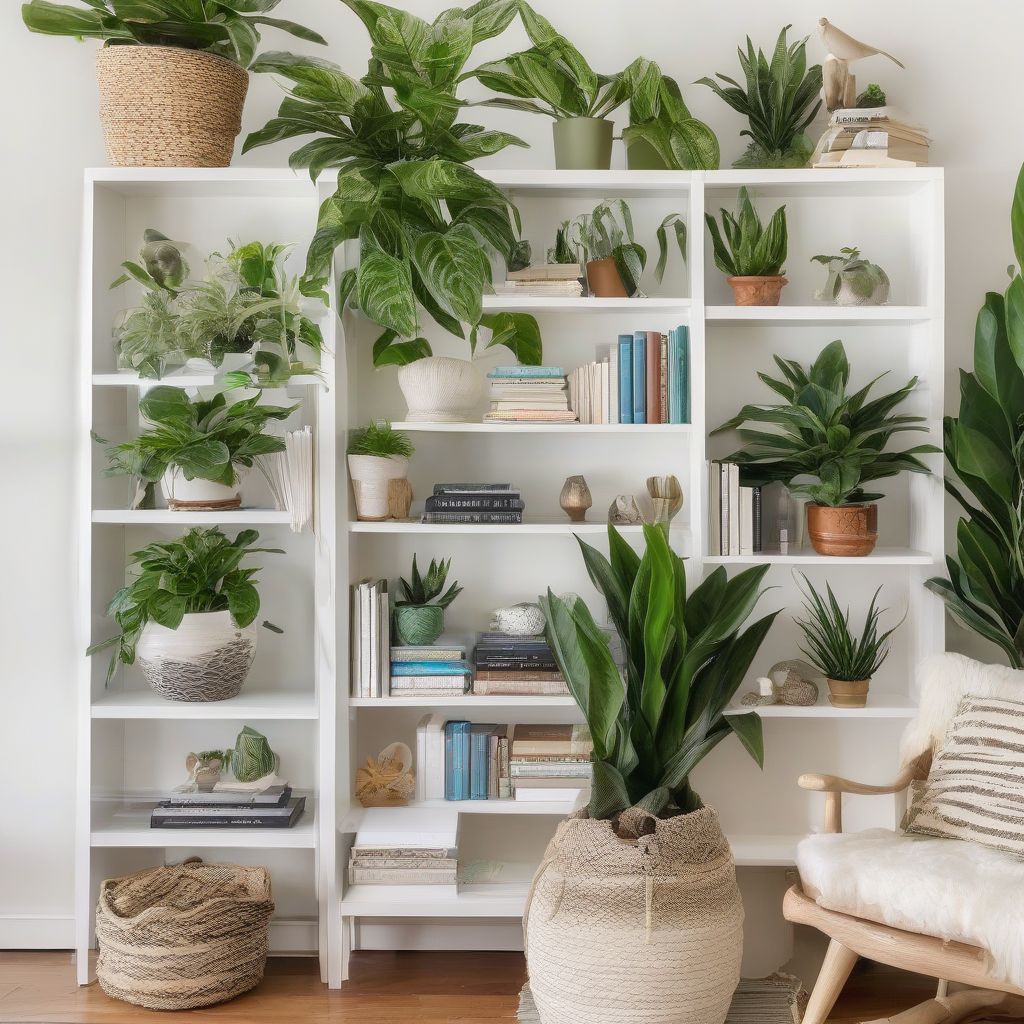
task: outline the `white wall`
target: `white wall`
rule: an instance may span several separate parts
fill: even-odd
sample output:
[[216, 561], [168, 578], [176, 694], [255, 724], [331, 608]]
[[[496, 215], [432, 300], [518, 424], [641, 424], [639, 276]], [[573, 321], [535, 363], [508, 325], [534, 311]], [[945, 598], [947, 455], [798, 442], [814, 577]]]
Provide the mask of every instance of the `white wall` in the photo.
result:
[[[81, 654], [68, 641], [74, 589], [72, 537], [73, 370], [82, 167], [104, 163], [92, 66], [95, 44], [31, 35], [21, 27], [19, 5], [8, 0], [0, 11], [0, 66], [5, 122], [0, 163], [0, 246], [6, 398], [0, 405], [0, 478], [5, 482], [0, 503], [0, 683], [3, 687], [0, 742], [7, 779], [0, 837], [0, 947], [32, 942], [71, 945], [74, 661]], [[958, 408], [957, 367], [970, 364], [974, 317], [986, 288], [1002, 289], [1010, 253], [1007, 207], [1024, 148], [1019, 128], [1019, 53], [1024, 34], [1024, 9], [1018, 0], [987, 0], [979, 17], [954, 0], [936, 0], [928, 5], [864, 0], [833, 11], [805, 0], [771, 3], [687, 0], [534, 0], [601, 70], [618, 69], [642, 53], [684, 83], [716, 71], [737, 74], [735, 48], [746, 32], [769, 50], [785, 17], [800, 34], [812, 32], [823, 13], [851, 33], [892, 51], [908, 65], [903, 73], [880, 57], [860, 64], [861, 82], [878, 80], [895, 102], [932, 128], [934, 163], [946, 166], [948, 412]], [[369, 46], [361, 23], [336, 0], [284, 0], [281, 14], [317, 28], [331, 41], [329, 56], [357, 77], [364, 71]], [[509, 150], [494, 162], [508, 166], [552, 166], [549, 121], [504, 111], [485, 111], [480, 119], [521, 134], [534, 148]], [[739, 154], [741, 119], [701, 86], [683, 89], [694, 114], [712, 124], [721, 139], [724, 166]], [[242, 133], [262, 125], [275, 109], [281, 93], [269, 78], [253, 80]], [[252, 165], [283, 165], [289, 150], [284, 146], [257, 151], [238, 161]], [[517, 28], [477, 51], [481, 60], [525, 43]], [[406, 8], [428, 18], [447, 5], [436, 0], [406, 0]], [[809, 45], [812, 60], [823, 56], [815, 36]], [[967, 647], [987, 658], [993, 654], [967, 640]], [[268, 47], [287, 48], [278, 36]]]

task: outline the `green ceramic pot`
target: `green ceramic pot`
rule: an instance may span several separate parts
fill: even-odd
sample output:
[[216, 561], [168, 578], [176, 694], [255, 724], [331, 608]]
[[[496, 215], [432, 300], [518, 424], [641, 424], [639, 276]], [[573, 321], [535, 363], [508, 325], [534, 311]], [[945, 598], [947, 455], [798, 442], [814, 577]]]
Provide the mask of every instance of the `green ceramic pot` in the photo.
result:
[[421, 606], [404, 605], [394, 608], [394, 624], [399, 644], [408, 646], [432, 644], [443, 633], [444, 623], [444, 609], [439, 605], [425, 605]]
[[613, 122], [607, 119], [587, 117], [557, 118], [553, 124], [553, 132], [556, 169], [609, 170], [611, 161], [613, 134]]

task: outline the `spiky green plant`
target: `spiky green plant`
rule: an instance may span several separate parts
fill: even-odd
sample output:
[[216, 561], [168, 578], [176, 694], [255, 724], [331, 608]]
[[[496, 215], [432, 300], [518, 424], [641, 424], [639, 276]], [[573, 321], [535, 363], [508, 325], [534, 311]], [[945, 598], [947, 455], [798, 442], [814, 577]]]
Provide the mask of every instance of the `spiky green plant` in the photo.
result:
[[766, 228], [762, 223], [745, 187], [741, 187], [738, 194], [738, 207], [735, 215], [721, 207], [720, 214], [722, 225], [721, 230], [712, 214], [704, 214], [712, 240], [714, 259], [717, 268], [729, 276], [774, 276], [782, 274], [788, 247], [788, 235], [784, 204], [774, 211]]
[[389, 421], [372, 422], [352, 435], [347, 448], [347, 455], [366, 455], [387, 458], [395, 456], [410, 458], [415, 450], [408, 434], [394, 429]]
[[439, 561], [432, 559], [426, 573], [421, 575], [418, 568], [416, 555], [414, 554], [410, 581], [400, 577], [403, 598], [395, 602], [395, 607], [408, 606], [422, 606], [434, 603], [442, 608], [447, 608], [463, 590], [455, 581], [445, 592], [444, 588], [451, 563], [451, 558]]

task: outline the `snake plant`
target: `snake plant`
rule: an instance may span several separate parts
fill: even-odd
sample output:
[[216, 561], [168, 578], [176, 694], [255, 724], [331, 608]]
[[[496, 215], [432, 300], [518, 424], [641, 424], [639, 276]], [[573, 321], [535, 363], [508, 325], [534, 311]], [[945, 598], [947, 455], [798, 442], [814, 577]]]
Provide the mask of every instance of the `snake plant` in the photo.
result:
[[715, 264], [725, 275], [738, 277], [757, 276], [776, 276], [782, 274], [788, 247], [788, 233], [784, 206], [775, 209], [766, 227], [762, 223], [744, 186], [738, 192], [738, 209], [735, 215], [724, 209], [720, 209], [721, 230], [712, 214], [705, 214], [706, 223], [711, 236]]

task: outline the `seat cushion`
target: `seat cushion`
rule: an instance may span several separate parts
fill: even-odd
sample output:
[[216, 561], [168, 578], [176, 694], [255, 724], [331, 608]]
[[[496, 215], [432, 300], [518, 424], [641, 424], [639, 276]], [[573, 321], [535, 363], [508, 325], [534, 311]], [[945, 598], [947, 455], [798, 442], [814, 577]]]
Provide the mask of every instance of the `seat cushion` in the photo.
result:
[[1021, 988], [1024, 983], [1024, 861], [1008, 853], [959, 840], [900, 834], [880, 828], [857, 833], [811, 835], [798, 845], [797, 862], [804, 891], [822, 907], [909, 931], [980, 946], [989, 953], [991, 973]]

